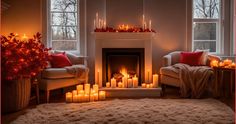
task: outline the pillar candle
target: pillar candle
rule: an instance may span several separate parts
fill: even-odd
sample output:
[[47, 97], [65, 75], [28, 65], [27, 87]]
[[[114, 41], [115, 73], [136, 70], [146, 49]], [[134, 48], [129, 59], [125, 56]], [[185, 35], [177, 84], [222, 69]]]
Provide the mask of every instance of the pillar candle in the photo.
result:
[[77, 90], [73, 90], [72, 92], [73, 96], [76, 95], [77, 95]]
[[97, 79], [96, 83], [99, 84], [99, 69], [97, 72]]
[[134, 78], [133, 76], [133, 87], [136, 88], [138, 87], [138, 77], [137, 79], [136, 74]]
[[145, 17], [143, 13], [142, 26], [143, 24], [143, 29], [145, 29], [144, 22], [145, 24]]
[[124, 89], [125, 88], [127, 88], [127, 76], [123, 76], [125, 77], [122, 77], [122, 81]]
[[85, 94], [84, 96], [84, 100], [85, 102], [89, 102], [89, 94]]
[[94, 95], [94, 101], [98, 101], [98, 93], [97, 93], [92, 94]]
[[78, 94], [78, 102], [84, 102], [84, 94]]
[[96, 28], [98, 28], [98, 12], [96, 12]]
[[66, 95], [66, 102], [69, 102], [67, 103], [72, 102], [72, 93], [71, 92], [67, 92]]
[[98, 85], [96, 84], [93, 85], [93, 91], [94, 89], [95, 93], [98, 93]]
[[131, 78], [129, 78], [128, 81], [128, 88], [132, 88], [133, 86], [133, 82]]
[[151, 82], [150, 87], [151, 88], [153, 88], [153, 84]]
[[96, 22], [94, 18], [94, 29], [96, 29]]
[[113, 78], [111, 80], [111, 86], [112, 88], [116, 88], [116, 80], [117, 79]]
[[78, 94], [82, 89], [83, 91], [83, 85], [77, 85], [76, 87]]
[[79, 102], [79, 98], [77, 94], [75, 95], [73, 95], [73, 102], [76, 102], [74, 103]]
[[94, 100], [94, 94], [90, 94], [90, 102], [93, 102]]
[[150, 84], [146, 84], [146, 88], [150, 88]]
[[119, 82], [118, 84], [118, 88], [122, 88], [123, 86], [122, 82]]
[[77, 93], [83, 95], [84, 95], [85, 91], [83, 90], [81, 90]]
[[99, 100], [105, 100], [106, 96], [106, 92], [104, 91], [99, 91]]
[[146, 83], [142, 83], [142, 88], [146, 88]]
[[106, 88], [110, 88], [110, 82], [107, 82], [106, 84]]
[[158, 87], [159, 83], [158, 85], [158, 77], [159, 79], [158, 74], [154, 74], [153, 77], [153, 86], [154, 88]]
[[148, 72], [148, 82], [146, 83], [149, 83], [149, 69]]
[[85, 94], [89, 94], [90, 92], [90, 84], [85, 84]]

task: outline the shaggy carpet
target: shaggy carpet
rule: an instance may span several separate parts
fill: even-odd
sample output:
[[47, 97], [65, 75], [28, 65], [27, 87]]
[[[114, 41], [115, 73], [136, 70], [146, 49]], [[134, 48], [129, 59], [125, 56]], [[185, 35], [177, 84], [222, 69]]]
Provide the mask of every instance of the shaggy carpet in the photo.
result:
[[211, 124], [215, 123], [220, 124], [227, 124], [234, 123], [234, 113], [231, 108], [222, 103], [217, 100], [211, 99], [116, 99], [112, 100], [104, 101], [85, 103], [72, 103], [68, 104], [64, 103], [56, 103], [44, 104], [40, 105], [33, 109], [29, 110], [26, 114], [19, 117], [11, 123], [16, 124], [80, 124], [84, 124], [91, 123], [95, 124], [106, 123], [104, 124], [110, 123], [133, 124], [152, 123], [171, 124], [175, 123], [186, 124], [200, 124], [204, 123]]

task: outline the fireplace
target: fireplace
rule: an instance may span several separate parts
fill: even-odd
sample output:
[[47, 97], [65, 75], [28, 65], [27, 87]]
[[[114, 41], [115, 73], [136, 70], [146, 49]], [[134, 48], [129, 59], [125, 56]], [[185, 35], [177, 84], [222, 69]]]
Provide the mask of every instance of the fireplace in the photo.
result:
[[141, 86], [141, 82], [145, 81], [144, 80], [144, 48], [103, 48], [102, 51], [102, 60], [103, 78], [102, 76], [103, 88], [106, 84], [106, 82], [108, 82], [112, 79], [110, 78], [114, 78], [118, 81], [116, 82], [120, 82], [122, 81], [122, 77], [126, 74], [131, 78], [135, 76], [138, 77], [138, 85]]

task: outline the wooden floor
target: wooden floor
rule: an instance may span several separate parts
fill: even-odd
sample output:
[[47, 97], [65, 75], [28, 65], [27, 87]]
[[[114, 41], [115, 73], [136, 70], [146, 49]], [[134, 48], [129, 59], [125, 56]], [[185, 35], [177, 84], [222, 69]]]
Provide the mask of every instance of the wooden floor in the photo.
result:
[[[13, 113], [6, 114], [1, 116], [1, 123], [4, 124], [8, 124], [12, 121], [14, 120], [21, 115], [25, 114], [26, 113], [26, 109], [31, 109], [36, 107], [36, 100], [32, 100], [27, 108], [23, 110]], [[51, 103], [60, 102], [64, 102], [65, 100], [64, 92], [68, 92], [67, 91], [72, 89], [75, 87], [69, 87], [71, 88], [64, 89], [64, 90], [62, 93], [62, 90], [56, 90], [51, 93], [50, 100]], [[167, 87], [166, 90], [165, 95], [159, 98], [168, 99], [178, 99], [180, 98], [179, 93], [179, 89], [174, 87]], [[235, 96], [234, 96], [230, 98], [220, 98], [218, 99], [227, 105], [235, 111]], [[40, 92], [40, 104], [45, 103], [46, 100], [44, 96], [44, 92]]]

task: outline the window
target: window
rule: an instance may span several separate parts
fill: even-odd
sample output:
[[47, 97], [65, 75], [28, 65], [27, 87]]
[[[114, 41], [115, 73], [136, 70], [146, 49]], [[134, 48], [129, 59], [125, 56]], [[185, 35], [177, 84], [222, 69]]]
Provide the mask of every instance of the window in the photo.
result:
[[200, 49], [208, 49], [211, 51], [209, 52], [218, 53], [220, 52], [220, 7], [220, 0], [193, 0], [193, 46], [193, 50]]
[[49, 36], [48, 38], [50, 47], [55, 50], [66, 50], [71, 51], [78, 50], [79, 46], [79, 37], [78, 14], [78, 0], [50, 0], [50, 7], [49, 16], [48, 14], [49, 20], [48, 26], [49, 33], [48, 31]]

